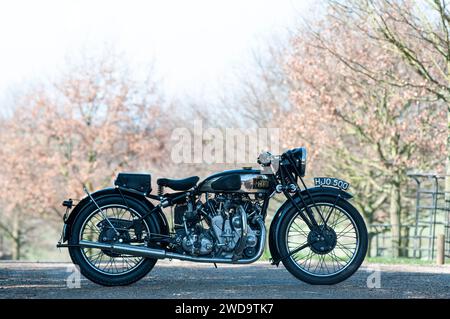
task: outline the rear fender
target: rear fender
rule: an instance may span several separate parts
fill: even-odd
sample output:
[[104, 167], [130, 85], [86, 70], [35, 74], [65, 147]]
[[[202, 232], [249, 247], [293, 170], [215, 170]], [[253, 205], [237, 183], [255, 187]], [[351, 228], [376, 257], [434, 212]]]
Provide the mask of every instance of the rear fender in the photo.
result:
[[[90, 195], [95, 199], [95, 200], [110, 196], [120, 195], [121, 192], [125, 198], [131, 198], [135, 199], [139, 201], [146, 206], [149, 211], [156, 207], [143, 195], [136, 192], [129, 191], [125, 189], [120, 190], [116, 188], [107, 188], [95, 192]], [[63, 242], [66, 242], [69, 238], [71, 233], [71, 229], [74, 222], [76, 218], [83, 209], [85, 207], [92, 201], [89, 196], [86, 196], [74, 207], [70, 214], [64, 222], [63, 238]], [[155, 218], [157, 223], [159, 224], [161, 234], [165, 235], [169, 235], [169, 225], [165, 216], [160, 207], [155, 213], [151, 214], [150, 218]]]
[[[288, 199], [280, 207], [275, 214], [270, 226], [269, 235], [269, 247], [273, 263], [278, 265], [279, 261], [281, 257], [279, 254], [279, 249], [277, 246], [277, 239], [278, 230], [281, 224], [280, 222], [287, 211], [291, 209], [293, 205]], [[337, 188], [329, 187], [316, 187], [307, 189], [313, 198], [318, 196], [325, 195], [329, 195], [336, 196], [340, 195], [340, 197], [346, 200], [351, 199], [353, 196], [347, 192], [344, 191]], [[304, 190], [299, 193], [304, 199], [308, 199], [308, 194], [306, 190]], [[301, 200], [299, 196], [295, 195], [293, 197], [296, 203], [298, 203], [301, 207]]]

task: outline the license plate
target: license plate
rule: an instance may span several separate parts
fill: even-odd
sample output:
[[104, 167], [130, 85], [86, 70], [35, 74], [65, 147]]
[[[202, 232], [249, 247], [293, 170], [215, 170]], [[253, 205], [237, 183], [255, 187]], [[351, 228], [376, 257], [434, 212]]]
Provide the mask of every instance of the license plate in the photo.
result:
[[324, 177], [316, 177], [315, 176], [314, 181], [315, 186], [323, 187], [324, 186], [333, 187], [338, 188], [342, 190], [347, 190], [350, 186], [348, 182], [336, 178]]

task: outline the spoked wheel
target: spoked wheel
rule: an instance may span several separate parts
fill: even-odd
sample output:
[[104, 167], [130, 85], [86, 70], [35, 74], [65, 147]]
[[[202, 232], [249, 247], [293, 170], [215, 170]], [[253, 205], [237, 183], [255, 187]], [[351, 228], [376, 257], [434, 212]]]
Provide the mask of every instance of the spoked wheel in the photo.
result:
[[[114, 244], [115, 243], [134, 245], [143, 245], [143, 239], [157, 231], [151, 219], [144, 219], [138, 232], [135, 227], [130, 227], [133, 223], [133, 218], [142, 216], [145, 210], [138, 202], [128, 201], [128, 207], [122, 204], [123, 198], [107, 197], [98, 201], [101, 211], [93, 204], [88, 205], [77, 218], [73, 226], [70, 242], [75, 245], [81, 241], [89, 241]], [[97, 283], [110, 286], [117, 285], [126, 285], [135, 282], [147, 274], [156, 263], [156, 259], [145, 258], [116, 253], [98, 248], [70, 247], [69, 252], [74, 263], [79, 265], [81, 273], [89, 279]]]
[[[336, 204], [335, 197], [322, 196], [314, 198], [316, 205], [308, 202], [308, 205], [314, 213], [315, 218], [319, 225], [317, 229], [311, 230], [294, 207], [284, 217], [279, 234], [279, 239], [281, 256], [288, 256], [282, 260], [286, 268], [295, 276], [301, 280], [313, 284], [335, 284], [348, 278], [359, 268], [365, 256], [367, 249], [367, 232], [365, 224], [361, 216], [350, 203], [341, 198]], [[301, 210], [306, 214], [304, 206]], [[323, 218], [319, 216], [319, 210]]]
[[[97, 209], [85, 220], [81, 228], [79, 240], [97, 241], [107, 243], [117, 243], [132, 244], [132, 241], [136, 242], [138, 239], [133, 229], [128, 229], [127, 226], [132, 225], [133, 217], [138, 216], [137, 213], [122, 205], [113, 204], [102, 207], [102, 212]], [[84, 257], [91, 267], [102, 273], [110, 275], [118, 275], [128, 273], [140, 265], [145, 258], [113, 253], [107, 250], [91, 248], [81, 248]], [[144, 222], [145, 228], [139, 238], [147, 236], [149, 232], [148, 226]]]

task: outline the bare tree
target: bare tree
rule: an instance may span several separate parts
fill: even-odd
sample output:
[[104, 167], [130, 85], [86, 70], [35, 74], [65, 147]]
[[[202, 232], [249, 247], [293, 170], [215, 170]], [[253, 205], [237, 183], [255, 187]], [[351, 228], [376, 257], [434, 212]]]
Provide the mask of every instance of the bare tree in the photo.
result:
[[[385, 208], [388, 202], [388, 216], [392, 226], [393, 252], [394, 257], [405, 252], [398, 249], [406, 244], [401, 242], [400, 225], [407, 220], [408, 208], [404, 199], [406, 192], [406, 171], [412, 168], [438, 168], [445, 148], [444, 138], [445, 122], [432, 119], [443, 119], [446, 109], [438, 99], [430, 97], [421, 77], [416, 74], [402, 58], [380, 39], [373, 36], [367, 23], [356, 23], [351, 13], [344, 16], [337, 13], [336, 7], [332, 6], [329, 15], [315, 28], [306, 33], [302, 29], [294, 40], [295, 52], [290, 63], [292, 77], [300, 82], [299, 89], [292, 94], [296, 103], [298, 116], [290, 119], [298, 123], [302, 118], [305, 124], [297, 129], [303, 134], [309, 134], [309, 139], [321, 141], [324, 148], [330, 151], [327, 158], [336, 158], [329, 165], [330, 171], [348, 177], [358, 189], [365, 192], [355, 201], [369, 220], [374, 220], [375, 212]], [[395, 85], [392, 79], [401, 79], [410, 85]], [[433, 158], [428, 157], [429, 153], [436, 154]]]
[[68, 197], [79, 198], [83, 197], [82, 188], [83, 183], [91, 190], [110, 185], [117, 172], [121, 170], [149, 170], [161, 163], [168, 155], [168, 141], [170, 132], [167, 117], [163, 112], [162, 102], [155, 83], [151, 79], [143, 85], [134, 81], [113, 54], [94, 59], [83, 60], [83, 64], [74, 66], [50, 85], [43, 85], [32, 89], [18, 101], [14, 108], [12, 116], [3, 118], [0, 157], [2, 168], [0, 172], [0, 183], [3, 189], [0, 195], [1, 219], [0, 229], [14, 242], [13, 257], [18, 259], [22, 257], [21, 247], [30, 237], [30, 227], [34, 227], [34, 219], [60, 222], [61, 212], [59, 205], [63, 199]]
[[[401, 88], [413, 88], [426, 91], [429, 95], [429, 99], [438, 99], [447, 105], [447, 124], [449, 132], [447, 134], [447, 145], [450, 145], [450, 27], [450, 13], [447, 0], [416, 1], [412, 0], [339, 0], [331, 2], [335, 17], [339, 16], [343, 20], [357, 28], [369, 37], [375, 39], [405, 61], [408, 66], [419, 76], [419, 80], [415, 78], [406, 78], [399, 74], [378, 74], [363, 64], [351, 59], [343, 59], [350, 67], [371, 77], [380, 82], [386, 82], [393, 86]], [[450, 176], [450, 147], [447, 149], [446, 174]], [[450, 178], [446, 178], [446, 192], [450, 191]], [[446, 201], [450, 200], [447, 192]]]

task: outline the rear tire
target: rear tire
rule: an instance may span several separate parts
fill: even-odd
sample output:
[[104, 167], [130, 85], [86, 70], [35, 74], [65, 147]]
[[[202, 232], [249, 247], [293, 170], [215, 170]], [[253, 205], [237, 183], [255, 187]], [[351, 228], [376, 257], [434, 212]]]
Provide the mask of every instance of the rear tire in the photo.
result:
[[[132, 284], [147, 275], [153, 268], [157, 261], [157, 259], [138, 257], [143, 259], [128, 272], [121, 274], [111, 274], [105, 273], [98, 269], [88, 261], [86, 255], [81, 247], [75, 247], [73, 246], [68, 248], [70, 256], [74, 264], [78, 265], [81, 273], [88, 279], [98, 284], [106, 286], [119, 286]], [[98, 212], [97, 206], [90, 201], [81, 211], [75, 220], [72, 226], [72, 230], [69, 239], [69, 244], [74, 245], [78, 244], [82, 234], [83, 228], [96, 211]], [[121, 196], [113, 195], [96, 200], [98, 205], [103, 209], [106, 207], [118, 207], [127, 209]], [[134, 215], [141, 216], [147, 212], [146, 207], [138, 201], [132, 198], [126, 197], [128, 206]], [[148, 217], [143, 222], [151, 233], [159, 233], [159, 226], [152, 218]]]
[[[336, 255], [336, 250], [346, 245], [338, 244], [328, 253], [317, 254], [317, 249], [305, 248], [301, 251], [302, 256], [308, 256], [311, 260], [314, 256], [319, 260], [317, 264], [324, 263], [320, 266], [325, 269], [322, 265], [328, 265], [326, 270], [330, 269], [330, 274], [314, 274], [311, 269], [307, 269], [307, 262], [302, 259], [295, 254], [282, 260], [285, 267], [289, 272], [297, 278], [307, 283], [317, 285], [330, 285], [338, 283], [347, 279], [359, 268], [363, 261], [367, 252], [368, 238], [367, 229], [363, 219], [355, 207], [345, 200], [341, 198], [336, 204], [335, 208], [342, 212], [342, 216], [348, 215], [348, 225], [353, 225], [355, 229], [355, 250], [352, 258], [348, 257], [348, 263], [344, 267], [344, 262], [340, 259], [336, 259], [343, 264], [333, 261], [333, 257], [326, 257]], [[292, 206], [285, 214], [280, 221], [279, 231], [276, 237], [279, 250], [280, 256], [286, 256], [295, 249], [289, 248], [289, 229], [296, 218], [300, 218], [296, 209]], [[314, 202], [331, 208], [335, 204], [336, 196], [319, 195], [314, 197]], [[337, 267], [336, 273], [332, 273], [330, 264], [328, 264], [328, 260], [332, 260], [333, 269]], [[305, 198], [306, 204], [311, 207], [312, 203], [310, 199]], [[309, 228], [306, 232], [302, 230], [306, 239], [308, 234]], [[300, 205], [300, 206], [304, 212], [304, 206]], [[343, 251], [350, 256], [350, 252]], [[315, 213], [316, 220], [320, 221]], [[346, 217], [343, 217], [344, 222]]]

